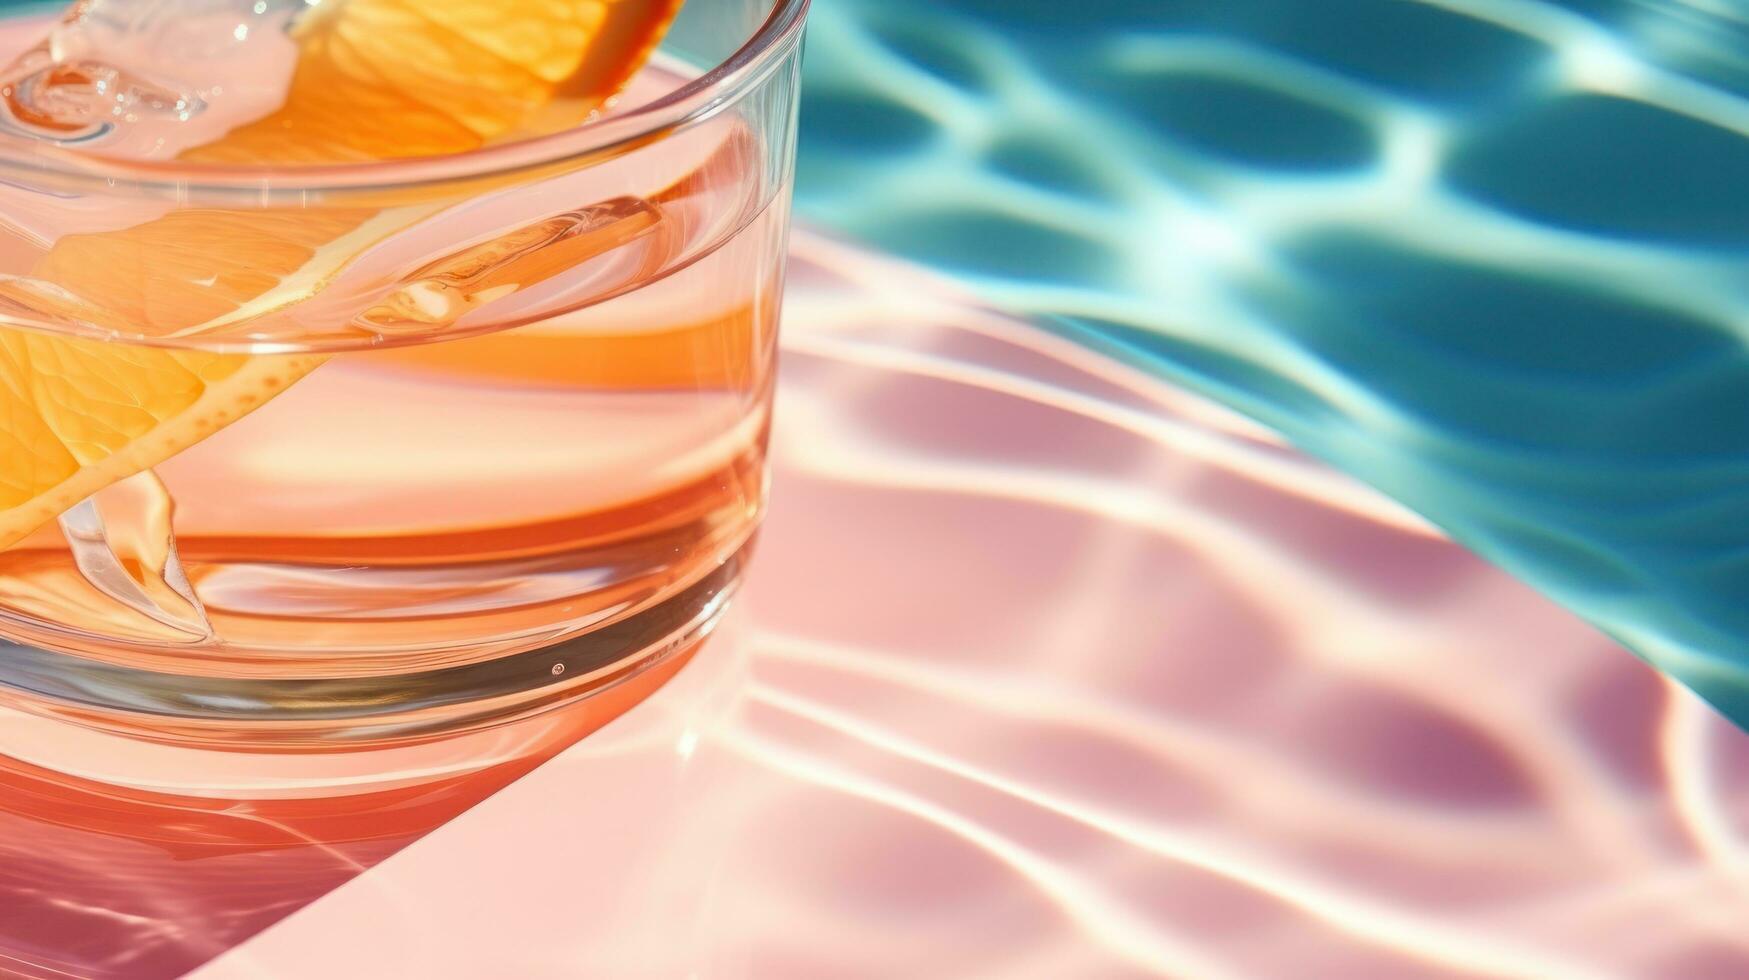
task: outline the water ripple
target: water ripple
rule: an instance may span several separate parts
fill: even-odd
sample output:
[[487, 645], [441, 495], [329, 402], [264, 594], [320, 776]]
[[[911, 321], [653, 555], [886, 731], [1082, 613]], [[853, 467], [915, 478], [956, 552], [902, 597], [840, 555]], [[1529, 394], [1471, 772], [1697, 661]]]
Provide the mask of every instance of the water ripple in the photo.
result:
[[1749, 186], [1749, 33], [1734, 6], [1714, 0], [1406, 0], [1011, 3], [992, 0], [838, 0], [819, 4], [808, 71], [800, 197], [803, 214], [960, 277], [1000, 304], [1234, 406], [1381, 489], [1616, 635], [1739, 720], [1749, 720], [1749, 573], [1749, 495], [1741, 492], [1749, 453]]

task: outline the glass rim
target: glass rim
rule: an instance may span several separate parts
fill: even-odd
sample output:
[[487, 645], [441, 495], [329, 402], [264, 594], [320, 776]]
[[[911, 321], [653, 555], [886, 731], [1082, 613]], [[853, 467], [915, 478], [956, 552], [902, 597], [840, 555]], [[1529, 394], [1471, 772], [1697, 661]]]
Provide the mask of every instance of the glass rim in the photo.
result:
[[107, 195], [135, 191], [184, 197], [207, 194], [260, 196], [264, 200], [310, 193], [385, 191], [498, 176], [560, 164], [609, 158], [656, 141], [715, 115], [758, 87], [799, 44], [810, 0], [775, 0], [763, 23], [727, 58], [672, 91], [622, 113], [606, 115], [557, 132], [451, 154], [354, 163], [296, 166], [207, 164], [98, 157], [60, 148], [41, 147], [31, 156], [0, 156], [0, 181], [48, 181], [60, 188], [93, 190]]

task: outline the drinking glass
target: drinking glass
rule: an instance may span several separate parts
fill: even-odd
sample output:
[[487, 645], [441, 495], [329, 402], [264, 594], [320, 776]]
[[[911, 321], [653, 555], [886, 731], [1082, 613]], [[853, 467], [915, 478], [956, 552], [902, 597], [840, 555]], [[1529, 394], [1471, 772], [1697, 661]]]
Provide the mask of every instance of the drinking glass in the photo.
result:
[[[192, 405], [207, 435], [160, 458], [143, 449], [116, 482], [67, 497], [0, 557], [0, 704], [165, 741], [221, 745], [379, 744], [493, 726], [606, 691], [691, 652], [718, 620], [746, 565], [765, 503], [767, 442], [794, 149], [797, 73], [807, 0], [689, 0], [654, 58], [605, 114], [566, 131], [457, 154], [358, 164], [271, 168], [103, 158], [53, 146], [7, 147], [0, 156], [0, 342], [36, 354], [28, 384], [56, 387], [101, 429], [148, 423], [159, 409], [115, 395], [99, 372], [79, 373], [81, 353], [125, 347], [155, 371], [251, 377], [256, 404]], [[18, 50], [41, 36], [42, 21], [7, 20], [2, 43]]]

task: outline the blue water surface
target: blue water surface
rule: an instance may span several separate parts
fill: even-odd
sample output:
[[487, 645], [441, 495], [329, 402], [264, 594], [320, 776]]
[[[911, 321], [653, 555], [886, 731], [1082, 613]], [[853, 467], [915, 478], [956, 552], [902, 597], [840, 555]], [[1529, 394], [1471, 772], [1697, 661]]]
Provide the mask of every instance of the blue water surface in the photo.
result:
[[1587, 617], [1743, 723], [1749, 722], [1749, 58], [1749, 2], [1727, 0], [816, 0], [805, 87], [799, 199], [803, 216], [968, 280], [998, 302], [1236, 407], [1426, 515], [1466, 544]]

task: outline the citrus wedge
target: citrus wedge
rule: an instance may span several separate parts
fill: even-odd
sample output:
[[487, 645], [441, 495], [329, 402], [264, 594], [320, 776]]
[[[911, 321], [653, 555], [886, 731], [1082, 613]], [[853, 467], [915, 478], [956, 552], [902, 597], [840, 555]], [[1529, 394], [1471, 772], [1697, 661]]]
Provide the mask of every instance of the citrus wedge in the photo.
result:
[[677, 0], [329, 0], [301, 16], [292, 31], [300, 53], [284, 107], [209, 144], [183, 153], [183, 160], [231, 163], [330, 163], [455, 153], [526, 131], [549, 131], [581, 121], [629, 78], [647, 57], [680, 6]]
[[[300, 55], [283, 107], [181, 157], [203, 163], [326, 163], [460, 152], [523, 132], [578, 121], [602, 103], [643, 63], [680, 4], [678, 0], [329, 0], [304, 14], [292, 30]], [[241, 355], [133, 346], [0, 327], [0, 549], [11, 546], [85, 497], [173, 455], [258, 407], [322, 362], [317, 355]], [[19, 307], [161, 337], [311, 294], [358, 250], [401, 224], [374, 210], [183, 210], [120, 231], [64, 235], [44, 254], [29, 277], [0, 284], [0, 300]]]

